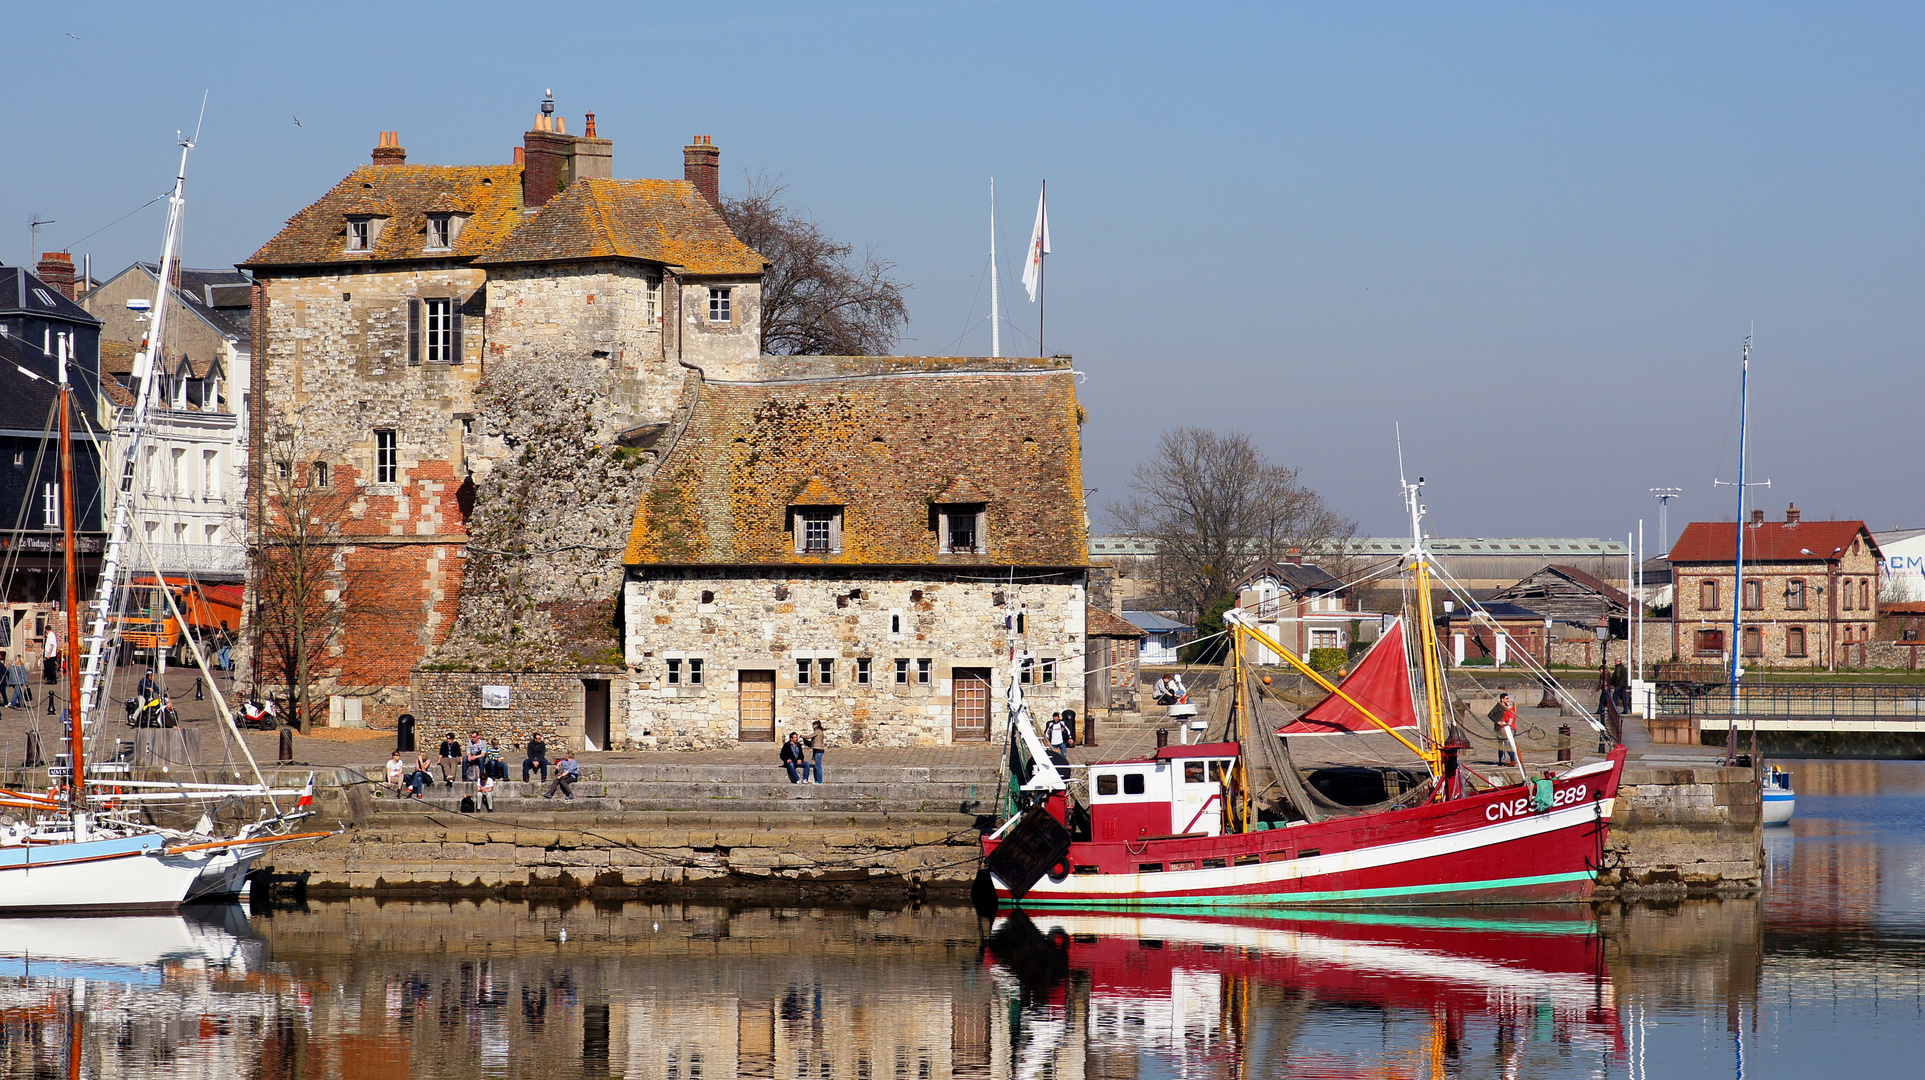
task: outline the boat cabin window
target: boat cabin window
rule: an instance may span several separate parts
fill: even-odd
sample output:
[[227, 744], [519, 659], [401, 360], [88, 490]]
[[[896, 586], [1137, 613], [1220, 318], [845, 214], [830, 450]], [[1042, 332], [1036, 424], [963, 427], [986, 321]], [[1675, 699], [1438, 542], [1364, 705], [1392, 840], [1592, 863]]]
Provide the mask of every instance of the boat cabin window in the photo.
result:
[[1145, 777], [1138, 772], [1124, 775], [1124, 793], [1130, 795], [1140, 795], [1145, 793]]
[[1206, 782], [1206, 762], [1201, 760], [1184, 761], [1184, 783], [1201, 783]]
[[1115, 795], [1118, 791], [1118, 779], [1116, 774], [1110, 773], [1097, 774], [1096, 781], [1096, 795]]

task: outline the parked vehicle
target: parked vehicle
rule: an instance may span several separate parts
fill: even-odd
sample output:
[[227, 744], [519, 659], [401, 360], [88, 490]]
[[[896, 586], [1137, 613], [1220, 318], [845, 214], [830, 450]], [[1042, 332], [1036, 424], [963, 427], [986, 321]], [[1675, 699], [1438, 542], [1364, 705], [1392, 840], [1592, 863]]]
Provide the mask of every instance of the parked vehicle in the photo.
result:
[[[169, 576], [162, 579], [146, 576], [132, 579], [127, 614], [115, 624], [124, 657], [151, 661], [164, 651], [170, 665], [183, 665], [190, 659], [189, 636], [201, 642], [206, 653], [213, 653], [215, 640], [224, 627], [230, 635], [239, 628], [243, 601], [242, 585], [205, 584], [186, 577]], [[173, 614], [176, 607], [185, 619], [185, 625]], [[174, 597], [170, 606], [167, 593]]]

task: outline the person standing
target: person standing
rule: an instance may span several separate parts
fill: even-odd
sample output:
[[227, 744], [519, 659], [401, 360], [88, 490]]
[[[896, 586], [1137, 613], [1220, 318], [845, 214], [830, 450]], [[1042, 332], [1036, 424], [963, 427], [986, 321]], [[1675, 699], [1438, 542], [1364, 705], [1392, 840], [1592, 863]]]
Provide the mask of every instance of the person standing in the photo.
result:
[[232, 654], [233, 636], [226, 621], [222, 620], [215, 639], [217, 647], [217, 666], [219, 670], [232, 672]]
[[25, 697], [28, 680], [27, 672], [23, 662], [16, 657], [6, 668], [9, 708], [26, 708]]
[[786, 771], [791, 785], [800, 782], [801, 778], [800, 772], [806, 772], [807, 768], [804, 749], [799, 732], [790, 732], [786, 740], [782, 745], [779, 752], [779, 760]]
[[531, 733], [525, 748], [526, 754], [522, 767], [522, 783], [528, 783], [531, 772], [538, 772], [542, 782], [548, 781], [549, 765], [545, 740], [538, 730]]
[[[42, 657], [43, 663], [43, 684], [50, 685], [57, 684], [59, 677], [60, 647], [59, 637], [50, 620], [43, 643]], [[55, 617], [59, 614], [56, 608]]]
[[820, 720], [813, 722], [813, 732], [808, 744], [812, 757], [810, 768], [812, 769], [814, 783], [819, 785], [824, 783], [823, 770], [823, 763], [827, 747], [827, 733]]
[[1509, 693], [1501, 693], [1499, 698], [1490, 711], [1489, 717], [1495, 725], [1500, 743], [1497, 761], [1498, 766], [1518, 764], [1515, 753], [1516, 712], [1515, 705]]
[[1045, 729], [1046, 740], [1050, 747], [1060, 754], [1065, 753], [1074, 740], [1069, 726], [1061, 712], [1053, 713]]

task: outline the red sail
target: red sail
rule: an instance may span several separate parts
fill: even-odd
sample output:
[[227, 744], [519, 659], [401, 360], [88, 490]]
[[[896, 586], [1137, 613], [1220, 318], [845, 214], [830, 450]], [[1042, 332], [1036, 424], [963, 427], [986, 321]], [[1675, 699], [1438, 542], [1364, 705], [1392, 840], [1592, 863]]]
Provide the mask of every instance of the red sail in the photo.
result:
[[[1410, 670], [1401, 618], [1386, 631], [1339, 686], [1346, 694], [1369, 709], [1378, 719], [1393, 728], [1416, 728], [1417, 720], [1410, 690]], [[1305, 712], [1301, 718], [1277, 730], [1279, 735], [1294, 736], [1367, 732], [1381, 730], [1350, 704], [1333, 693]]]

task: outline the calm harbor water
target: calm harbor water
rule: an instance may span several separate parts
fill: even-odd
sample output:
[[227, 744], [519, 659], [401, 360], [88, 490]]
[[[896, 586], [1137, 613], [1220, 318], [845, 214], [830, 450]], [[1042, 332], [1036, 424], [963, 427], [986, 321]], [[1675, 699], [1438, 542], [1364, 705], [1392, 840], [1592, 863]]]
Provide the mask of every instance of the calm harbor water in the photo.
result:
[[1397, 914], [1053, 915], [983, 921], [968, 909], [341, 903], [253, 917], [237, 909], [180, 918], [0, 921], [0, 1076], [365, 1078], [578, 1077], [696, 1078], [1189, 1077], [1801, 1077], [1838, 1074], [1918, 1075], [1925, 1063], [1925, 763], [1797, 762], [1798, 821], [1768, 835], [1769, 887], [1761, 900], [1567, 909], [1421, 910]]

